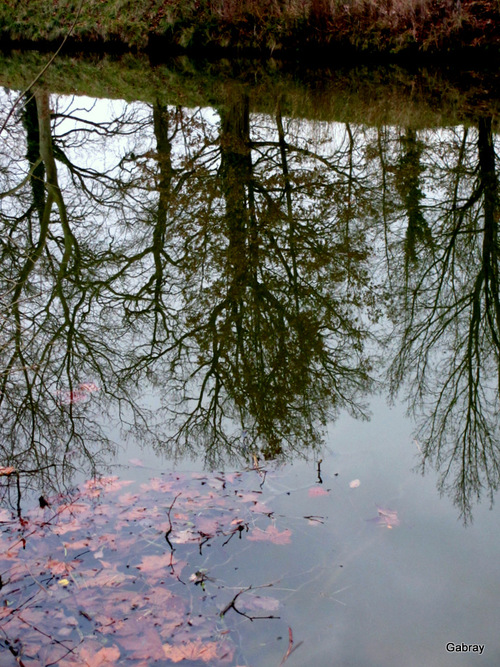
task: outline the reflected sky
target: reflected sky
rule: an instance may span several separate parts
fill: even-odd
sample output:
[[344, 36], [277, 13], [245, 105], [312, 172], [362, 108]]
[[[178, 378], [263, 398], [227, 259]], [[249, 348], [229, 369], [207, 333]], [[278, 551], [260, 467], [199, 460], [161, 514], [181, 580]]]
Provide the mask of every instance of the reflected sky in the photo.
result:
[[[74, 437], [103, 446], [107, 437], [89, 409], [117, 415], [123, 432], [176, 459], [203, 452], [208, 466], [256, 454], [293, 457], [322, 446], [324, 425], [346, 411], [363, 419], [369, 394], [387, 385], [392, 395], [404, 387], [417, 421], [422, 463], [439, 464], [441, 488], [451, 494], [466, 521], [476, 497], [492, 495], [498, 483], [496, 430], [498, 345], [497, 233], [497, 169], [491, 118], [478, 117], [476, 125], [433, 130], [327, 123], [284, 116], [279, 95], [274, 116], [250, 112], [250, 96], [239, 88], [236, 94], [223, 93], [216, 107], [208, 109], [51, 96], [41, 89], [29, 96], [8, 134], [3, 153], [3, 298], [4, 378], [1, 401], [13, 414], [8, 438], [43, 442], [51, 429], [71, 427], [62, 438], [70, 452]], [[88, 401], [60, 401], [61, 395], [75, 396], [87, 382], [101, 390]]]

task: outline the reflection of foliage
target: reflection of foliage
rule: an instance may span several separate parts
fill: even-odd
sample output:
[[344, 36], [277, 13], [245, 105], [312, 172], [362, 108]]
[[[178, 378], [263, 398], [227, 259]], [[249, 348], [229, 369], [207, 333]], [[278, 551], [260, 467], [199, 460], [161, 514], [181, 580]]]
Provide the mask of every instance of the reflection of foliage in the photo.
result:
[[[2, 411], [2, 461], [13, 463], [23, 474], [39, 471], [43, 478], [37, 482], [48, 489], [58, 480], [63, 481], [79, 462], [94, 467], [97, 447], [106, 447], [110, 444], [92, 414], [94, 403], [85, 406], [62, 403], [58, 391], [74, 391], [80, 383], [94, 377], [104, 389], [112, 381], [116, 349], [103, 333], [104, 322], [89, 307], [96, 293], [91, 281], [101, 249], [90, 241], [95, 231], [92, 219], [85, 221], [104, 199], [92, 182], [99, 173], [69, 162], [64, 152], [73, 142], [77, 147], [81, 140], [73, 130], [62, 132], [58, 142], [54, 141], [49, 96], [40, 90], [25, 105], [23, 123], [26, 134], [28, 166], [24, 172], [22, 158], [9, 142], [24, 146], [19, 130], [14, 127], [4, 147], [2, 162], [12, 167], [1, 173], [2, 188], [0, 288], [2, 309], [0, 323], [1, 348], [0, 403]], [[92, 124], [92, 135], [106, 134], [106, 128]], [[125, 117], [111, 129], [115, 132], [127, 127]], [[61, 175], [57, 165], [63, 155], [65, 173]], [[110, 180], [104, 172], [100, 177]]]
[[[317, 151], [314, 141], [301, 139], [297, 128], [282, 117], [279, 107], [275, 119], [250, 118], [248, 98], [221, 105], [219, 127], [200, 110], [192, 112], [156, 103], [144, 116], [132, 106], [114, 118], [94, 122], [85, 110], [58, 103], [52, 112], [48, 95], [40, 90], [26, 106], [23, 117], [28, 147], [28, 178], [17, 163], [18, 181], [4, 184], [4, 198], [13, 214], [3, 221], [10, 226], [3, 264], [5, 291], [2, 403], [15, 422], [4, 421], [3, 428], [15, 450], [44, 447], [47, 439], [70, 451], [70, 442], [106, 442], [90, 406], [59, 405], [57, 390], [74, 391], [81, 382], [96, 382], [101, 389], [100, 407], [118, 400], [122, 422], [130, 421], [136, 434], [157, 443], [163, 451], [166, 442], [185, 448], [202, 444], [211, 463], [237, 442], [250, 451], [262, 444], [266, 457], [285, 453], [287, 447], [297, 451], [320, 442], [319, 427], [341, 408], [363, 415], [359, 399], [369, 385], [369, 363], [363, 349], [374, 301], [367, 269], [368, 245], [361, 231], [352, 227], [353, 216], [362, 210], [362, 188], [355, 178], [353, 133], [348, 129], [345, 142], [332, 146], [323, 139], [328, 155]], [[145, 393], [148, 386], [165, 394], [163, 411], [147, 418], [134, 394]], [[87, 147], [104, 148], [107, 156], [88, 165]], [[165, 436], [164, 417], [174, 418], [174, 436]], [[356, 314], [362, 303], [366, 316], [363, 325]], [[321, 192], [326, 196], [322, 204], [313, 194]]]
[[[280, 454], [284, 445], [296, 450], [319, 441], [318, 425], [339, 408], [347, 408], [357, 415], [364, 414], [356, 398], [369, 387], [368, 362], [362, 352], [367, 329], [356, 321], [355, 310], [364, 302], [369, 313], [374, 301], [364, 262], [369, 254], [361, 233], [348, 228], [354, 212], [340, 217], [337, 201], [319, 199], [320, 191], [331, 196], [349, 186], [348, 170], [342, 173], [343, 152], [326, 159], [301, 142], [297, 134], [286, 136], [280, 112], [272, 125], [265, 119], [254, 119], [251, 136], [248, 100], [244, 97], [221, 108], [221, 131], [217, 144], [206, 143], [207, 132], [199, 135], [206, 144], [191, 147], [203, 169], [174, 168], [170, 162], [171, 147], [162, 139], [168, 151], [157, 155], [161, 181], [168, 172], [167, 189], [160, 190], [160, 207], [169, 215], [161, 222], [172, 251], [156, 263], [155, 276], [159, 275], [179, 299], [175, 314], [161, 309], [169, 343], [158, 338], [155, 311], [159, 304], [152, 289], [150, 306], [144, 302], [135, 315], [152, 326], [153, 347], [133, 355], [128, 373], [136, 378], [140, 370], [153, 371], [157, 384], [170, 385], [178, 392], [180, 407], [176, 408], [177, 440], [183, 447], [202, 442], [211, 460], [221, 445], [229, 448], [244, 430], [250, 443], [262, 440], [266, 456]], [[177, 111], [171, 119], [163, 115], [163, 138], [169, 125], [173, 143], [179, 130]], [[239, 421], [240, 429], [229, 432], [227, 418]]]
[[[497, 443], [499, 327], [498, 280], [498, 193], [491, 120], [481, 118], [477, 128], [432, 132], [302, 122], [285, 116], [278, 96], [273, 115], [252, 114], [250, 98], [243, 92], [220, 95], [217, 111], [168, 106], [158, 100], [150, 106], [119, 105], [97, 122], [84, 108], [39, 91], [25, 106], [20, 123], [12, 129], [1, 154], [0, 337], [3, 462], [25, 471], [67, 462], [76, 449], [91, 463], [94, 450], [109, 445], [101, 413], [116, 414], [125, 431], [173, 456], [202, 452], [211, 466], [228, 455], [282, 456], [321, 444], [323, 424], [344, 409], [363, 417], [381, 315], [386, 306], [375, 286], [386, 278], [400, 348], [391, 369], [394, 390], [408, 380], [413, 401], [426, 409], [421, 432], [425, 458], [444, 466], [442, 482], [467, 514], [471, 495], [486, 485], [492, 493], [498, 482]], [[88, 403], [61, 405], [59, 391], [73, 392], [89, 381], [102, 388]], [[377, 239], [372, 219], [381, 219], [383, 239]], [[156, 409], [146, 410], [144, 397], [151, 395]]]
[[[498, 425], [499, 407], [500, 330], [498, 216], [499, 210], [497, 170], [490, 119], [480, 119], [476, 133], [466, 130], [449, 149], [435, 176], [441, 180], [440, 202], [428, 210], [435, 219], [433, 227], [434, 251], [425, 256], [422, 252], [420, 266], [411, 273], [403, 297], [406, 309], [395, 311], [400, 323], [401, 347], [392, 369], [395, 387], [402, 385], [409, 373], [412, 398], [425, 414], [420, 431], [424, 461], [434, 461], [441, 470], [441, 488], [451, 494], [466, 519], [470, 517], [472, 496], [479, 497], [484, 486], [491, 497], [500, 480], [500, 431]], [[455, 163], [450, 160], [450, 148], [454, 149]]]
[[422, 201], [424, 196], [421, 188], [422, 178], [425, 168], [421, 162], [421, 155], [424, 149], [424, 143], [417, 139], [415, 131], [407, 129], [401, 141], [403, 148], [396, 174], [396, 186], [404, 205], [407, 217], [407, 225], [405, 243], [405, 260], [406, 270], [408, 270], [408, 264], [416, 262], [418, 244], [432, 244], [432, 239], [430, 230], [422, 209]]

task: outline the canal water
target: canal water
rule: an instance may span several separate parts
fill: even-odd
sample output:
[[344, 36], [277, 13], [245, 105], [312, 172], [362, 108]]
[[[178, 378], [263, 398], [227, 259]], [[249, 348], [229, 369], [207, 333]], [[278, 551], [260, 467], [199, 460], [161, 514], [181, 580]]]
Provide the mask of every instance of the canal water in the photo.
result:
[[0, 586], [0, 665], [192, 665], [277, 666], [439, 667], [500, 664], [498, 522], [500, 367], [498, 103], [488, 74], [365, 68], [293, 72], [273, 63], [195, 63], [185, 60], [152, 66], [139, 58], [60, 59], [35, 83], [43, 55], [2, 55], [0, 174]]

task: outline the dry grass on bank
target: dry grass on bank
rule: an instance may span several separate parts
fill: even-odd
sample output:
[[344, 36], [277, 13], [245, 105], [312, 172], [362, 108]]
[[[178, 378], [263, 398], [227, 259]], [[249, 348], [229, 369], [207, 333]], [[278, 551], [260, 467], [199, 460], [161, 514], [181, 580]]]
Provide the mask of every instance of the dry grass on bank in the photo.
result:
[[[336, 46], [353, 48], [359, 51], [396, 53], [407, 50], [432, 51], [448, 51], [465, 47], [500, 47], [500, 0], [82, 0], [81, 8], [71, 39], [82, 44], [120, 44], [128, 48], [145, 49], [153, 42], [166, 48], [203, 49], [208, 47], [259, 50], [265, 53], [283, 52], [296, 53], [304, 49]], [[54, 42], [63, 38], [71, 26], [80, 7], [80, 0], [4, 0], [0, 5], [0, 32], [4, 41]]]

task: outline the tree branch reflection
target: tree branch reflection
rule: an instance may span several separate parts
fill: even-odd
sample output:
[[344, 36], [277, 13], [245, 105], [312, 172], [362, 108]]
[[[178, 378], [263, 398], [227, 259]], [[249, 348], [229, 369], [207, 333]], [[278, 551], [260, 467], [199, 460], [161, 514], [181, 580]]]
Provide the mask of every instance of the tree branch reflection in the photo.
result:
[[176, 303], [175, 311], [158, 300], [158, 291], [150, 291], [151, 305], [141, 307], [142, 323], [146, 323], [146, 311], [162, 310], [166, 340], [161, 344], [155, 328], [144, 339], [155, 344], [135, 353], [126, 374], [129, 380], [147, 375], [159, 387], [168, 388], [176, 397], [175, 405], [169, 392], [163, 408], [174, 426], [174, 434], [166, 445], [171, 453], [202, 448], [209, 463], [213, 465], [221, 457], [241, 450], [243, 433], [246, 447], [260, 449], [267, 457], [301, 452], [321, 442], [321, 426], [340, 409], [348, 409], [359, 417], [365, 414], [360, 398], [370, 387], [369, 360], [363, 351], [363, 342], [368, 336], [368, 327], [357, 322], [355, 305], [373, 298], [365, 264], [369, 252], [361, 234], [347, 236], [336, 218], [336, 208], [309, 217], [310, 191], [324, 187], [331, 170], [315, 165], [312, 152], [296, 151], [286, 138], [278, 105], [274, 128], [261, 118], [251, 124], [248, 98], [244, 95], [220, 107], [220, 135], [210, 138], [210, 131], [198, 129], [200, 146], [191, 146], [198, 168], [190, 160], [175, 168], [171, 164], [172, 146], [165, 141], [168, 125], [177, 126], [163, 114], [163, 128], [156, 119], [157, 147], [166, 146], [166, 152], [158, 151], [159, 180], [168, 184], [159, 191], [159, 204], [168, 246], [174, 251], [155, 260], [155, 276], [161, 275]]
[[[149, 104], [116, 105], [103, 117], [97, 102], [69, 101], [38, 89], [25, 106], [0, 155], [1, 204], [0, 423], [4, 463], [30, 470], [62, 466], [69, 479], [77, 461], [97, 470], [96, 452], [113, 449], [107, 421], [117, 422], [124, 433], [172, 458], [201, 453], [209, 466], [254, 455], [284, 458], [303, 454], [322, 444], [325, 425], [343, 411], [364, 418], [366, 394], [373, 389], [384, 318], [392, 319], [390, 377], [392, 393], [405, 385], [419, 424], [424, 469], [430, 463], [440, 468], [442, 490], [450, 494], [466, 519], [483, 491], [492, 498], [499, 482], [498, 421], [500, 314], [498, 275], [498, 179], [492, 118], [480, 117], [475, 126], [435, 131], [300, 121], [283, 115], [284, 101], [277, 96], [273, 115], [253, 113], [250, 95], [241, 89], [221, 91], [216, 110], [168, 106], [160, 98]], [[92, 382], [102, 390], [87, 402], [60, 400]]]
[[400, 307], [396, 310], [400, 348], [390, 371], [394, 389], [406, 382], [420, 422], [419, 436], [423, 454], [422, 471], [430, 462], [440, 470], [440, 489], [452, 497], [465, 520], [470, 520], [474, 502], [485, 490], [491, 501], [499, 483], [500, 459], [498, 418], [499, 410], [499, 367], [498, 232], [498, 179], [491, 118], [479, 118], [476, 130], [465, 129], [446, 145], [447, 153], [433, 176], [440, 199], [439, 204], [427, 207], [432, 217], [432, 239], [414, 259], [413, 269], [401, 295]]
[[[174, 457], [202, 450], [208, 464], [259, 450], [265, 456], [286, 456], [318, 445], [327, 419], [346, 408], [358, 417], [365, 414], [361, 398], [370, 386], [370, 361], [364, 350], [374, 298], [366, 264], [371, 252], [362, 234], [348, 229], [335, 201], [318, 205], [311, 193], [353, 187], [343, 160], [354, 154], [340, 150], [325, 158], [313, 142], [303, 143], [299, 129], [282, 117], [278, 102], [275, 118], [251, 117], [246, 95], [221, 103], [218, 125], [201, 111], [167, 107], [158, 101], [149, 109], [125, 109], [115, 118], [89, 122], [83, 111], [38, 89], [26, 106], [22, 125], [16, 129], [28, 147], [26, 163], [17, 155], [18, 183], [5, 174], [4, 238], [2, 266], [2, 378], [0, 401], [5, 417], [1, 426], [4, 442], [9, 444], [2, 458], [20, 468], [46, 468], [56, 461], [64, 467], [76, 451], [94, 465], [94, 452], [111, 444], [102, 422], [102, 412], [118, 409], [119, 420], [129, 433]], [[89, 380], [102, 388], [99, 397], [83, 405], [71, 400], [61, 404], [61, 391], [72, 397]], [[86, 167], [85, 150], [104, 147], [107, 165]], [[161, 405], [152, 411], [140, 397], [153, 391], [161, 395]], [[111, 161], [108, 154], [115, 136], [121, 137]], [[367, 304], [365, 321], [359, 319], [358, 307]]]

